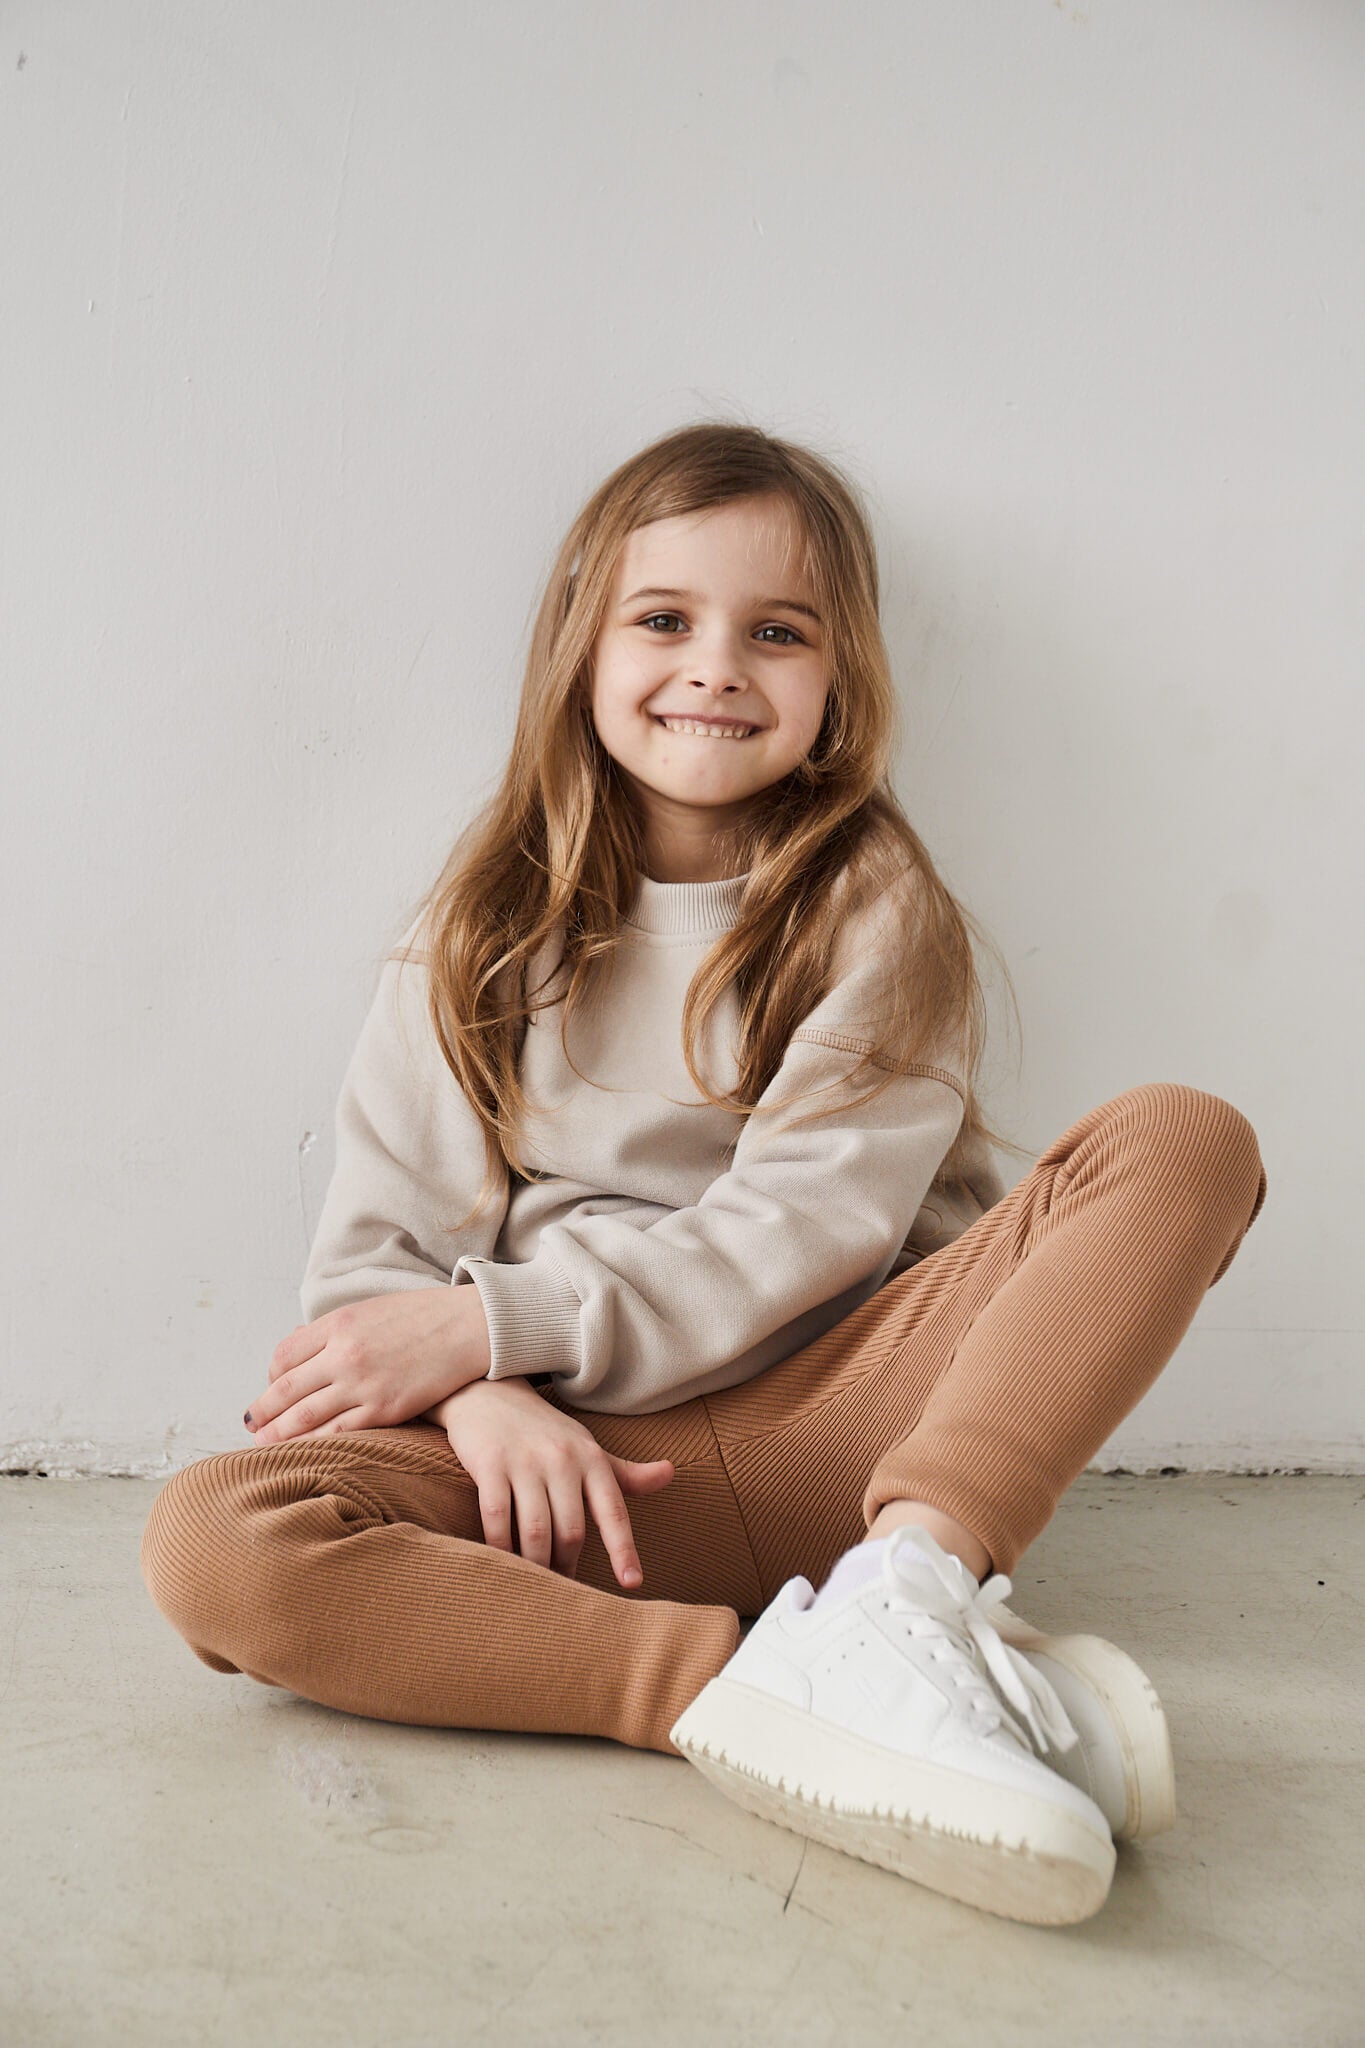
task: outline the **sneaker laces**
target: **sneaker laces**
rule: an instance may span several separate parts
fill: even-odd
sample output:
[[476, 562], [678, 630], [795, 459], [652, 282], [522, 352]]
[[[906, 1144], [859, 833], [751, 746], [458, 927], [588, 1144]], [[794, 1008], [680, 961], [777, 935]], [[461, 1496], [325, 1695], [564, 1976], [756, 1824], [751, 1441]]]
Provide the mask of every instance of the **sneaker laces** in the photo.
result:
[[[1052, 1684], [1025, 1656], [1003, 1640], [986, 1609], [1006, 1600], [1013, 1589], [1009, 1576], [996, 1572], [978, 1587], [962, 1561], [937, 1547], [920, 1546], [912, 1538], [893, 1540], [885, 1553], [883, 1568], [892, 1610], [911, 1613], [924, 1627], [912, 1626], [912, 1632], [944, 1637], [977, 1669], [974, 1649], [978, 1651], [1002, 1698], [1023, 1717], [1039, 1755], [1045, 1748], [1066, 1751], [1080, 1740]], [[997, 1712], [992, 1727], [1003, 1721], [1023, 1740], [1028, 1741], [1012, 1716], [1001, 1711], [999, 1698], [982, 1684]]]

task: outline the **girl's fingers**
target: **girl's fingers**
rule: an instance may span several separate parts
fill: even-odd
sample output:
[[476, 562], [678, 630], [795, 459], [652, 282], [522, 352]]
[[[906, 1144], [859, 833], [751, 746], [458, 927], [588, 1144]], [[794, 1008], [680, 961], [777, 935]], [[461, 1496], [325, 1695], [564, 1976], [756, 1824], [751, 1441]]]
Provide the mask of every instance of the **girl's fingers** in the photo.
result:
[[608, 1454], [617, 1479], [623, 1490], [638, 1493], [657, 1491], [671, 1482], [675, 1469], [670, 1460], [635, 1461], [619, 1458], [612, 1454]]
[[551, 1567], [571, 1578], [575, 1575], [586, 1531], [586, 1519], [583, 1500], [583, 1480], [581, 1470], [569, 1469], [562, 1472], [556, 1470], [545, 1475], [552, 1521]]
[[344, 1414], [357, 1414], [352, 1396], [331, 1384], [323, 1384], [277, 1414], [274, 1420], [254, 1431], [255, 1444], [259, 1446], [306, 1436], [326, 1433], [326, 1426]]
[[634, 1541], [630, 1520], [614, 1470], [617, 1461], [609, 1455], [606, 1464], [593, 1463], [589, 1468], [584, 1483], [589, 1507], [599, 1528], [618, 1583], [631, 1587], [641, 1585], [643, 1575]]
[[478, 1499], [485, 1544], [511, 1553], [514, 1548], [511, 1529], [511, 1498], [509, 1482], [506, 1473], [496, 1472], [480, 1478], [478, 1482]]
[[539, 1474], [532, 1472], [519, 1475], [513, 1472], [512, 1479], [517, 1528], [517, 1546], [523, 1558], [546, 1566], [550, 1564], [552, 1549], [552, 1518], [545, 1483]]
[[328, 1339], [326, 1333], [321, 1331], [316, 1322], [297, 1328], [276, 1347], [269, 1364], [268, 1378], [272, 1383], [288, 1371], [294, 1369], [320, 1352]]
[[[320, 1356], [309, 1360], [276, 1378], [264, 1393], [252, 1401], [243, 1418], [246, 1426], [257, 1431], [280, 1416], [292, 1406], [330, 1384], [332, 1376]], [[307, 1427], [328, 1419], [327, 1415], [319, 1413]]]
[[368, 1426], [360, 1419], [364, 1411], [356, 1407], [344, 1412], [320, 1427], [298, 1433], [298, 1438], [290, 1441], [306, 1438], [320, 1438], [342, 1433], [355, 1433]]

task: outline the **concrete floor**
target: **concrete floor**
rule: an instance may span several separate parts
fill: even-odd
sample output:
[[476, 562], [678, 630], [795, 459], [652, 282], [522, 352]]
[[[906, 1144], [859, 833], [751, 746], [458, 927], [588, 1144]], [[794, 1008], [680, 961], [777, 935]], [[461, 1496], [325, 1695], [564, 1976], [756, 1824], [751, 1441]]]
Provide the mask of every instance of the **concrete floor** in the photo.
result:
[[141, 1480], [0, 1479], [0, 1611], [5, 1619], [0, 1711], [7, 1794], [0, 1886], [0, 2040], [6, 2048], [206, 2048], [248, 2040], [268, 2048], [425, 2048], [425, 2044], [814, 2044], [1169, 2044], [1349, 2048], [1365, 2042], [1361, 1595], [1364, 1481], [1335, 1478], [1085, 1477], [1017, 1571], [1014, 1607], [1040, 1627], [1093, 1629], [1125, 1645], [1151, 1673], [1172, 1720], [1182, 1814], [1175, 1830], [1142, 1847], [1124, 1846], [1102, 1911], [1073, 1929], [1032, 1929], [964, 1906], [742, 1813], [682, 1761], [598, 1741], [408, 1728], [345, 1716], [199, 1663], [150, 1602], [137, 1568], [138, 1537], [157, 1486]]

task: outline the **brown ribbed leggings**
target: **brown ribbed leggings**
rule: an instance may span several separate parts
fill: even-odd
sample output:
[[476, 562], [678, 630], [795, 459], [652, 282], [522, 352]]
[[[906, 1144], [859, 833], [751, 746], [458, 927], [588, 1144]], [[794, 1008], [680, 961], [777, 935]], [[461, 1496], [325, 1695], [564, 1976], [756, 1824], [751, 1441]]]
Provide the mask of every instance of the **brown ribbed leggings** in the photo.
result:
[[249, 1676], [351, 1714], [415, 1724], [601, 1735], [671, 1754], [670, 1725], [737, 1647], [740, 1616], [757, 1614], [787, 1578], [802, 1572], [817, 1584], [889, 1499], [921, 1500], [964, 1523], [1007, 1574], [1054, 1513], [1062, 1495], [1156, 1378], [1262, 1207], [1267, 1185], [1254, 1127], [1228, 1100], [1180, 1083], [1140, 1085], [1093, 1109], [1056, 1139], [1014, 1189], [953, 1242], [890, 1280], [817, 1341], [738, 1387], [639, 1417], [573, 1410], [605, 1448], [628, 1459], [673, 1459], [676, 1476], [662, 1492], [627, 1498], [645, 1582], [631, 1594], [620, 1589], [590, 1517], [576, 1579], [483, 1543], [476, 1489], [439, 1427], [426, 1422], [224, 1451], [177, 1471], [157, 1494], [141, 1542], [141, 1569], [156, 1603], [210, 1669]]

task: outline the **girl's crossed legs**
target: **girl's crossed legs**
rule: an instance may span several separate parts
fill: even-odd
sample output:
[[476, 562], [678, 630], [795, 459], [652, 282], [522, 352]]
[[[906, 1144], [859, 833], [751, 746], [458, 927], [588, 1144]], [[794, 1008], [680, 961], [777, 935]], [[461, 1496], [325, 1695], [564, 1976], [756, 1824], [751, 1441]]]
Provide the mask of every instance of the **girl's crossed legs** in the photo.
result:
[[934, 1506], [978, 1535], [996, 1571], [1011, 1573], [1066, 1491], [1171, 1357], [1208, 1287], [1224, 1274], [1265, 1201], [1266, 1179], [1253, 1126], [1229, 1101], [1182, 1084], [1153, 1082], [1102, 1103], [1061, 1134], [1012, 1191], [952, 1243], [891, 1280], [816, 1342], [740, 1386], [643, 1417], [570, 1410], [606, 1449], [628, 1459], [671, 1458], [676, 1475], [663, 1491], [627, 1499], [645, 1584], [625, 1594], [590, 1520], [575, 1579], [483, 1543], [476, 1488], [440, 1429], [429, 1422], [225, 1451], [183, 1468], [158, 1492], [142, 1538], [141, 1567], [156, 1603], [211, 1669], [244, 1673], [346, 1712], [414, 1724], [595, 1734], [672, 1754], [671, 1725], [737, 1647], [740, 1616], [757, 1614], [794, 1573], [818, 1583], [890, 1500]]

